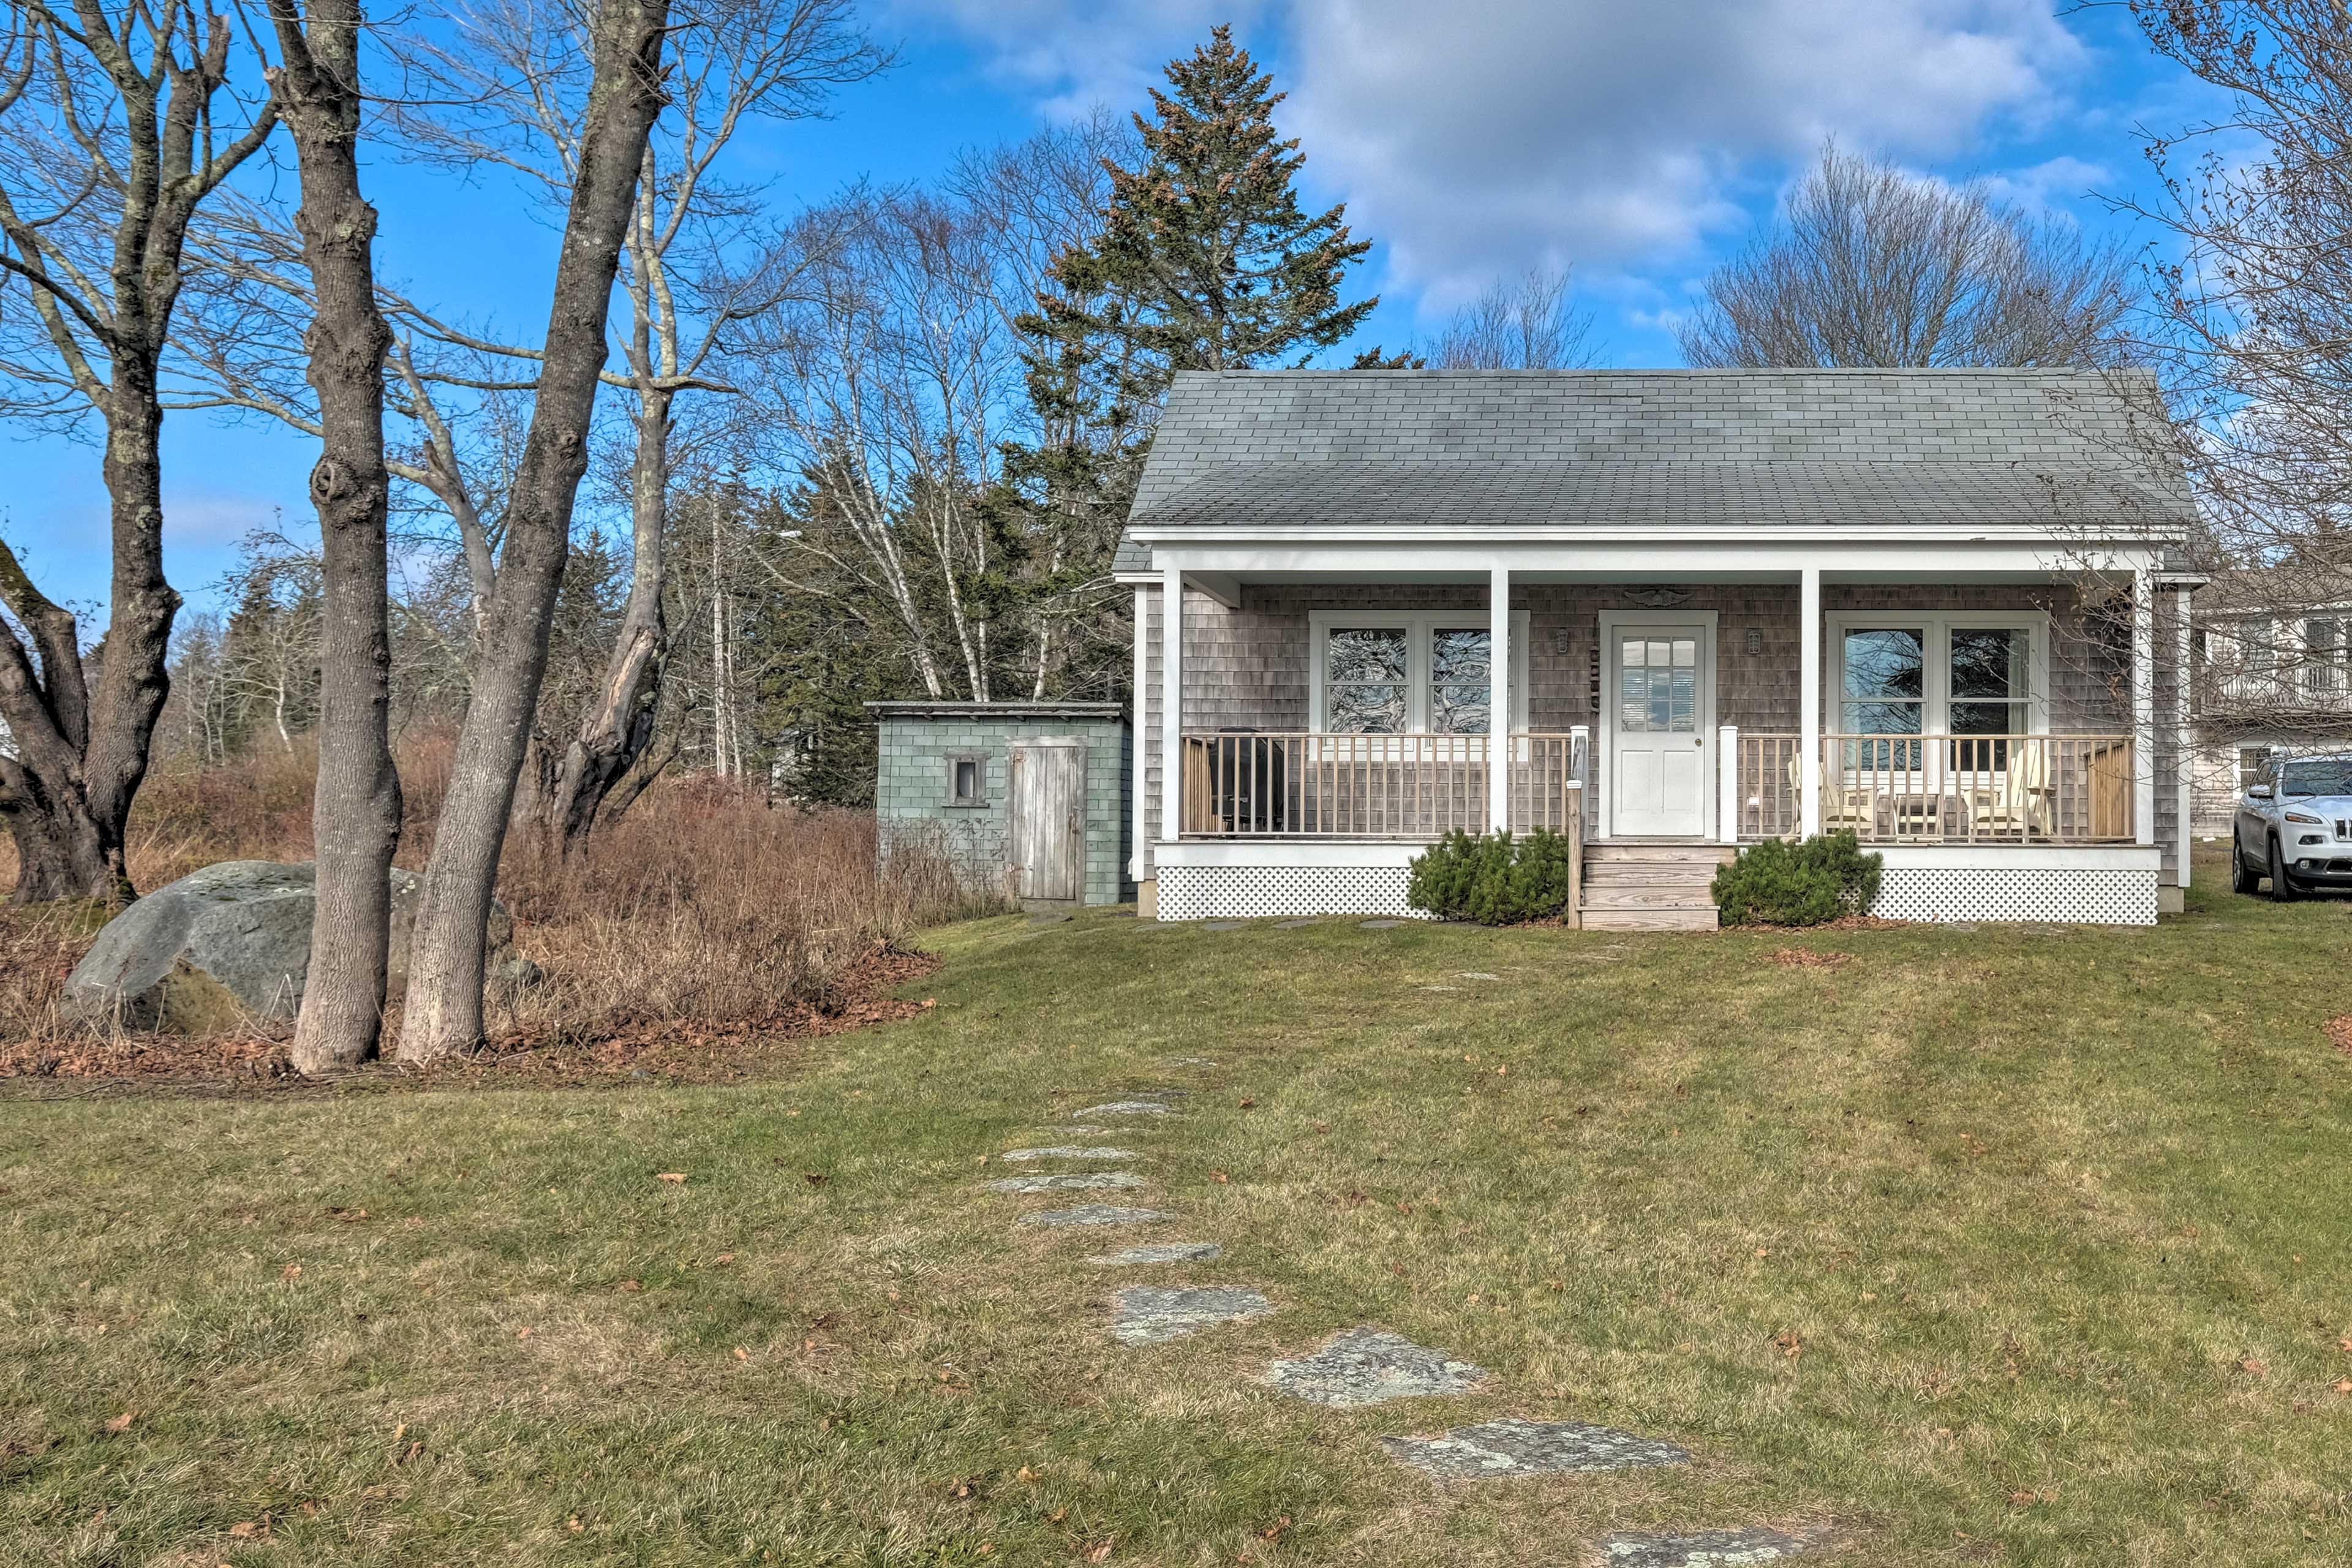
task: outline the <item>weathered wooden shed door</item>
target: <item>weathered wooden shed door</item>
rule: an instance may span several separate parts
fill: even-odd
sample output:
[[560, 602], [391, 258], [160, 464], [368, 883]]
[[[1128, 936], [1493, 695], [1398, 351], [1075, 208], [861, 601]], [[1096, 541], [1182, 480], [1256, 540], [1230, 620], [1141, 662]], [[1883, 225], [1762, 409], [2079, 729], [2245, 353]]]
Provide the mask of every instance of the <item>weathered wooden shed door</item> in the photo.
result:
[[1017, 742], [1010, 748], [1010, 861], [1015, 896], [1026, 901], [1076, 902], [1084, 899], [1086, 855], [1086, 747], [1081, 741], [1043, 740]]

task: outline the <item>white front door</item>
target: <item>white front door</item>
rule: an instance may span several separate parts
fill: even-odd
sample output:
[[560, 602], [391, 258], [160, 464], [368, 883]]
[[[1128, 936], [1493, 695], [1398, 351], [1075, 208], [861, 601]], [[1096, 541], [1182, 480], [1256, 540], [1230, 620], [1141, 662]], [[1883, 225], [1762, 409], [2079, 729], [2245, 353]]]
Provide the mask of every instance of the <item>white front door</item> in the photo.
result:
[[1613, 833], [1618, 836], [1699, 837], [1706, 833], [1713, 720], [1713, 653], [1710, 627], [1702, 622], [1661, 621], [1654, 624], [1615, 624], [1608, 631], [1611, 763], [1608, 777]]

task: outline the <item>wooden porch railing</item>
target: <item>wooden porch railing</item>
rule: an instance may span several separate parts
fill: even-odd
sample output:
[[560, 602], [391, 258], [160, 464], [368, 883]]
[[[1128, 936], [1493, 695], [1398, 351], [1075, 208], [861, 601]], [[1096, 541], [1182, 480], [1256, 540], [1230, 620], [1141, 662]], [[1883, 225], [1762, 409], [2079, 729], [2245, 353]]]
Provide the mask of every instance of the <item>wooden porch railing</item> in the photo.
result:
[[[1478, 734], [1299, 732], [1193, 732], [1183, 737], [1180, 822], [1184, 837], [1296, 837], [1433, 839], [1456, 828], [1477, 834], [1489, 831], [1489, 737]], [[1588, 759], [1585, 735], [1519, 732], [1510, 736], [1509, 821], [1514, 830], [1580, 826]]]
[[[2126, 735], [1825, 734], [1822, 743], [1822, 826], [1824, 831], [1853, 830], [1864, 843], [1996, 843], [2080, 845], [2133, 842], [2136, 837], [2133, 739]], [[1737, 739], [1739, 838], [1793, 836], [1799, 821], [1798, 736], [1741, 733]]]

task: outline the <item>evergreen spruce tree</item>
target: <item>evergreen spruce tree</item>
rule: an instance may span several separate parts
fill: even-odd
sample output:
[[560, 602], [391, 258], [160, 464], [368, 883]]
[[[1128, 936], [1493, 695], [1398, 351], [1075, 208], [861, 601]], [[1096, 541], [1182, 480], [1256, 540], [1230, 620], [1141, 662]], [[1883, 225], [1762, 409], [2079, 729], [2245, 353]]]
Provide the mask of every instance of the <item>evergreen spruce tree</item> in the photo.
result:
[[1340, 303], [1341, 280], [1370, 247], [1350, 237], [1341, 205], [1312, 216], [1301, 210], [1293, 183], [1304, 162], [1297, 140], [1278, 137], [1271, 112], [1285, 98], [1222, 25], [1205, 46], [1167, 66], [1168, 90], [1153, 89], [1151, 116], [1135, 116], [1143, 155], [1134, 169], [1106, 163], [1112, 189], [1100, 234], [1056, 258], [1036, 310], [1021, 317], [1028, 394], [1041, 430], [1035, 447], [1007, 447], [1002, 507], [1029, 537], [1024, 588], [1048, 644], [1043, 662], [1095, 685], [1106, 668], [1092, 644], [1127, 637], [1122, 612], [1101, 590], [1172, 373], [1303, 363], [1350, 335], [1379, 300]]

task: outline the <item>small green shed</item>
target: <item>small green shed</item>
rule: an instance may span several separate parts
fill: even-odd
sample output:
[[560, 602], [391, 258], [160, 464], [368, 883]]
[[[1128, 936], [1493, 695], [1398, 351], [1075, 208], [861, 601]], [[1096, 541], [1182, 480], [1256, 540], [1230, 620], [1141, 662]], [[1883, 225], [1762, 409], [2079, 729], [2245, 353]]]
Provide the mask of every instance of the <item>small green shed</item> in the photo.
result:
[[1116, 903], [1131, 900], [1132, 739], [1126, 709], [1112, 703], [890, 701], [866, 704], [879, 722], [876, 806], [884, 848], [911, 841], [939, 845], [976, 878], [1001, 884], [1023, 904], [1042, 907]]

